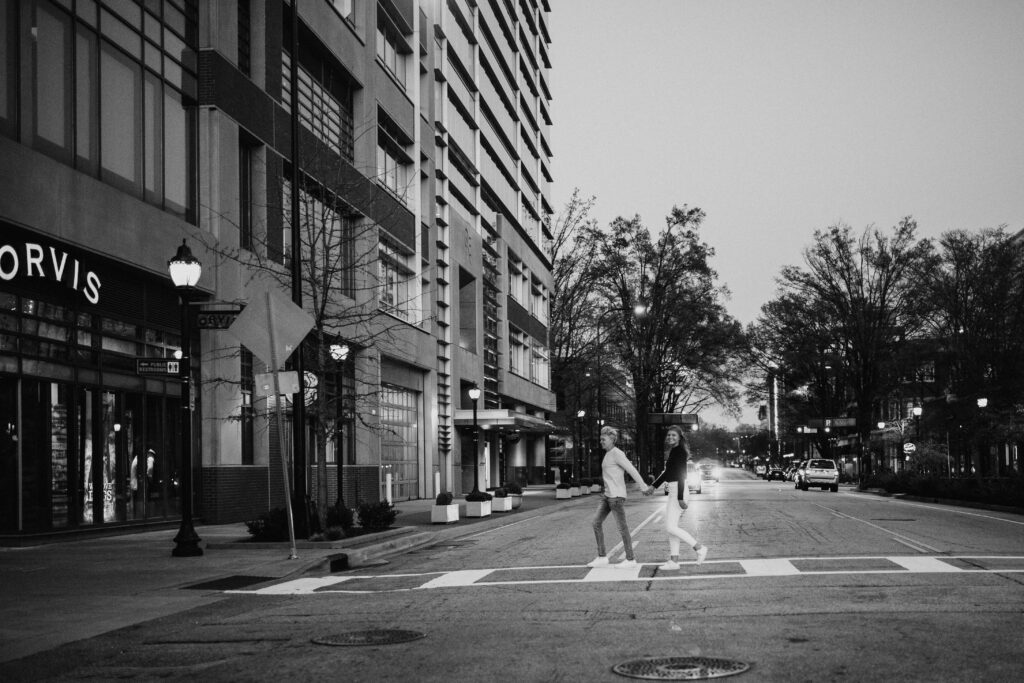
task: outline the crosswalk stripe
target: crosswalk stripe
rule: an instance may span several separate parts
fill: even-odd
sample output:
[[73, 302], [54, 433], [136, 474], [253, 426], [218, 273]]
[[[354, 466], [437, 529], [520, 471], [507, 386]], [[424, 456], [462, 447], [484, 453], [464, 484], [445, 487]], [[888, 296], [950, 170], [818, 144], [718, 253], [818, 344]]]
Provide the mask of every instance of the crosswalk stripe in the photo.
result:
[[752, 560], [740, 560], [739, 563], [748, 575], [765, 576], [777, 576], [799, 574], [799, 570], [787, 559], [754, 559]]
[[912, 572], [919, 573], [941, 573], [960, 572], [964, 570], [947, 563], [933, 557], [921, 556], [908, 556], [904, 557], [890, 557], [889, 560], [899, 565]]
[[468, 586], [483, 578], [495, 570], [490, 569], [482, 570], [461, 570], [450, 572], [427, 582], [420, 587], [421, 589], [445, 587], [449, 587]]
[[[732, 559], [708, 561], [699, 566], [694, 562], [683, 562], [680, 570], [664, 571], [651, 562], [626, 570], [612, 566], [591, 568], [578, 565], [564, 565], [492, 568], [418, 574], [374, 575], [350, 574], [343, 576], [304, 577], [257, 589], [238, 589], [224, 592], [235, 594], [264, 595], [295, 595], [339, 592], [368, 593], [477, 586], [653, 581], [661, 582], [789, 576], [875, 574], [948, 573], [975, 574], [998, 573], [1024, 573], [1024, 556], [853, 556], [849, 557], [819, 557]], [[418, 577], [422, 577], [423, 584], [414, 585]]]

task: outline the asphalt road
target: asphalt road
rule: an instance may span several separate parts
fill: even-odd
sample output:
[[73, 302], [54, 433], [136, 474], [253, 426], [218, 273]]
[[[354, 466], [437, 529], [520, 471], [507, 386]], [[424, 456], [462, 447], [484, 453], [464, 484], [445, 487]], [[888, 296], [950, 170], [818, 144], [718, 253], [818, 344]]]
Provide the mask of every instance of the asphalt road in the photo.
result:
[[[596, 549], [589, 522], [598, 501], [591, 495], [538, 517], [523, 519], [393, 558], [388, 564], [243, 588], [223, 600], [11, 663], [2, 671], [8, 680], [73, 679], [436, 681], [623, 681], [611, 667], [656, 656], [750, 666], [732, 680], [767, 681], [1020, 681], [1024, 673], [1024, 516], [913, 502], [853, 492], [798, 491], [788, 482], [764, 482], [738, 470], [726, 470], [721, 481], [694, 498], [681, 523], [711, 549], [701, 567], [684, 551], [682, 568], [674, 573], [657, 569], [668, 553], [660, 513], [665, 498], [632, 495], [627, 512], [641, 566], [635, 570], [586, 568]], [[421, 637], [410, 642], [340, 646], [326, 643], [367, 637], [381, 631], [408, 631]], [[604, 525], [609, 548], [619, 540], [611, 518]]]

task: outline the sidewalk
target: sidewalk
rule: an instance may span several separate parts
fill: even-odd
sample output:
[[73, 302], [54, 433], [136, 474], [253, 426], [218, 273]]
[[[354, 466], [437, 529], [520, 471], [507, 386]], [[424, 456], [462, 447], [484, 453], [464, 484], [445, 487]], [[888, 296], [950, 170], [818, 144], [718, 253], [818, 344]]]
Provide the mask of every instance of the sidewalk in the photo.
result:
[[465, 518], [465, 500], [460, 503], [460, 521], [447, 525], [430, 524], [431, 499], [399, 502], [394, 528], [381, 533], [324, 543], [297, 542], [297, 559], [289, 559], [291, 543], [262, 544], [250, 542], [245, 523], [196, 526], [204, 551], [203, 556], [178, 558], [171, 555], [177, 528], [16, 548], [0, 548], [0, 662], [13, 660], [67, 643], [223, 600], [223, 590], [246, 587], [314, 571], [325, 572], [377, 561], [393, 554], [501, 526], [572, 505], [592, 505], [593, 495], [556, 501], [553, 486], [527, 488], [520, 509], [483, 518]]

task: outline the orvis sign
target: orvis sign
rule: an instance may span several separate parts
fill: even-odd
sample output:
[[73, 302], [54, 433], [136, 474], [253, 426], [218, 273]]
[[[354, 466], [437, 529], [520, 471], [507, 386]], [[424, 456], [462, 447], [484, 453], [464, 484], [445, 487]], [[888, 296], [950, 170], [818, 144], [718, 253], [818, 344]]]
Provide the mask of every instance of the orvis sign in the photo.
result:
[[82, 294], [91, 304], [98, 304], [100, 296], [101, 281], [98, 275], [84, 266], [78, 259], [61, 249], [32, 242], [26, 242], [22, 244], [0, 244], [0, 280], [11, 281], [17, 278], [40, 278], [54, 281]]

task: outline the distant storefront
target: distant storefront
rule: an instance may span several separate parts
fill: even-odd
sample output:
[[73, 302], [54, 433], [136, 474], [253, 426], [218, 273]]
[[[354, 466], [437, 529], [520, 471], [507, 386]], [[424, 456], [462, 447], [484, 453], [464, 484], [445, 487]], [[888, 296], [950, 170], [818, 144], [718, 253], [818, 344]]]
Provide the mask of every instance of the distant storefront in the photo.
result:
[[0, 224], [0, 535], [53, 532], [80, 528], [163, 520], [180, 514], [180, 384], [175, 376], [140, 375], [135, 364], [138, 358], [171, 358], [180, 347], [178, 302], [171, 282], [10, 224]]

